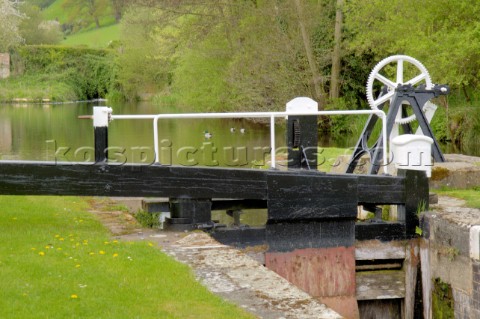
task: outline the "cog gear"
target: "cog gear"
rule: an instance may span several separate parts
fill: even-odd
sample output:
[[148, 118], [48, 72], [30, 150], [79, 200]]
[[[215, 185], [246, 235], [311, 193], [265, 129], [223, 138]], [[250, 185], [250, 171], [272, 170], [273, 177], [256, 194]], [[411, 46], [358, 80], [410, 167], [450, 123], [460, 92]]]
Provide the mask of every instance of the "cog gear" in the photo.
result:
[[[403, 55], [395, 55], [386, 58], [379, 62], [373, 69], [368, 78], [366, 89], [368, 103], [373, 110], [378, 110], [378, 106], [383, 104], [385, 102], [391, 100], [395, 92], [396, 87], [399, 85], [408, 85], [406, 84], [414, 85], [424, 80], [426, 89], [431, 89], [433, 86], [429, 73], [423, 64], [419, 61], [409, 56]], [[404, 61], [414, 65], [421, 73], [410, 79], [406, 80], [404, 78]], [[394, 81], [388, 78], [380, 73], [381, 70], [390, 63], [396, 63], [396, 72]], [[373, 88], [376, 80], [387, 86], [387, 93], [377, 98], [373, 97]], [[416, 119], [414, 114], [405, 118], [398, 117], [395, 121], [398, 124], [406, 124]]]

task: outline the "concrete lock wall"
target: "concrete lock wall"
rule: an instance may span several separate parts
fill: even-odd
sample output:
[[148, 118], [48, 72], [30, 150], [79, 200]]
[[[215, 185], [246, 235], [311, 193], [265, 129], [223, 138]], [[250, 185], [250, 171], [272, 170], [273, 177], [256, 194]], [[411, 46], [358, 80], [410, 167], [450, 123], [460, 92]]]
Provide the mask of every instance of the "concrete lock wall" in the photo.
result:
[[422, 281], [424, 312], [424, 318], [454, 318], [459, 319], [480, 318], [480, 210], [463, 207], [451, 207], [443, 205], [437, 209], [424, 215], [422, 219], [423, 238], [421, 244]]
[[0, 79], [4, 79], [9, 77], [10, 75], [10, 57], [9, 53], [0, 53]]

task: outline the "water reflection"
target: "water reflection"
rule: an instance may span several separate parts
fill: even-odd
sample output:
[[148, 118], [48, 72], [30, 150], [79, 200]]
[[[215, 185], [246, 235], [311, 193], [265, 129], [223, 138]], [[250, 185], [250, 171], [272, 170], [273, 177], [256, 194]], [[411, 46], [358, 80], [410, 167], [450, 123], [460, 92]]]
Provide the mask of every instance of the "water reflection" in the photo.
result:
[[[91, 120], [79, 120], [78, 115], [92, 115], [94, 105], [105, 105], [105, 102], [84, 103], [43, 105], [39, 104], [12, 104], [0, 105], [0, 159], [79, 161], [93, 159], [93, 129]], [[256, 167], [264, 164], [270, 145], [268, 124], [262, 124], [240, 119], [184, 119], [180, 120], [159, 120], [160, 161], [164, 164], [197, 165], [235, 167]], [[123, 161], [148, 164], [154, 162], [153, 127], [153, 120], [114, 120], [109, 127], [109, 144], [111, 148], [109, 155], [111, 161], [122, 163]], [[178, 110], [159, 107], [149, 102], [107, 105], [113, 108], [114, 114], [143, 114], [176, 113]], [[480, 144], [474, 142], [461, 150], [450, 144], [440, 145], [444, 153], [459, 153], [480, 156]], [[342, 141], [333, 141], [327, 136], [320, 136], [319, 146], [353, 147], [357, 137], [351, 136]], [[276, 148], [285, 147], [285, 122], [279, 119], [276, 125]]]
[[[0, 105], [0, 159], [78, 161], [93, 159], [93, 128], [91, 120], [79, 120], [78, 116], [92, 114], [92, 107], [103, 103], [72, 103], [74, 104], [44, 105], [35, 104], [27, 105]], [[248, 167], [262, 160], [268, 152], [270, 143], [268, 126], [241, 119], [184, 119], [180, 120], [159, 120], [160, 159], [163, 164], [167, 164]], [[109, 126], [109, 156], [113, 163], [123, 161], [148, 164], [154, 162], [153, 127], [153, 120], [113, 120]], [[176, 113], [171, 109], [163, 109], [149, 103], [111, 105], [115, 114], [143, 114]], [[284, 131], [284, 123], [279, 121], [276, 134], [277, 147], [285, 144]]]

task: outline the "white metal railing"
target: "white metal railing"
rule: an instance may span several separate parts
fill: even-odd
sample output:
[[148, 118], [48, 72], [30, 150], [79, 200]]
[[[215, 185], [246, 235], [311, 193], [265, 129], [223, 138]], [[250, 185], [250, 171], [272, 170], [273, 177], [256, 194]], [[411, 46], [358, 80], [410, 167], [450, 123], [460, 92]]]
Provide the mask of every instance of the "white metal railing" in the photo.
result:
[[186, 119], [215, 118], [270, 118], [270, 136], [271, 158], [271, 168], [276, 168], [275, 141], [275, 118], [284, 118], [288, 116], [309, 115], [323, 115], [327, 116], [336, 115], [365, 115], [376, 114], [382, 121], [383, 156], [384, 169], [385, 173], [388, 173], [387, 141], [386, 114], [381, 110], [343, 110], [339, 111], [326, 111], [304, 112], [248, 112], [226, 113], [197, 113], [142, 115], [110, 115], [110, 119], [122, 120], [131, 119], [153, 119], [155, 163], [159, 163], [158, 121], [161, 119]]

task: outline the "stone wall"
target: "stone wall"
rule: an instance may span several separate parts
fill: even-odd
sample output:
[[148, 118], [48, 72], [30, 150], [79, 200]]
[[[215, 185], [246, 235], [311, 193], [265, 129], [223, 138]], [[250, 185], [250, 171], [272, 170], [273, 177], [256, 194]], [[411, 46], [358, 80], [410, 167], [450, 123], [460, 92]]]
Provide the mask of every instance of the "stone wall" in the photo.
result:
[[10, 75], [10, 57], [9, 53], [0, 53], [0, 79], [8, 78]]
[[[424, 318], [428, 319], [437, 317], [439, 313], [445, 311], [445, 303], [449, 303], [455, 319], [480, 318], [480, 210], [465, 207], [465, 202], [440, 196], [439, 205], [433, 205], [430, 212], [422, 217], [423, 242], [422, 247], [426, 252], [422, 257], [422, 284], [424, 291], [423, 303], [424, 307]], [[443, 305], [439, 305], [439, 297], [435, 295], [434, 282], [440, 282], [445, 285], [447, 290], [451, 292]]]

